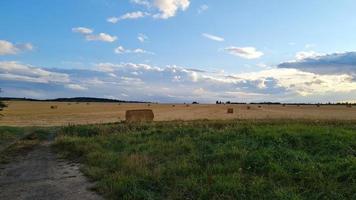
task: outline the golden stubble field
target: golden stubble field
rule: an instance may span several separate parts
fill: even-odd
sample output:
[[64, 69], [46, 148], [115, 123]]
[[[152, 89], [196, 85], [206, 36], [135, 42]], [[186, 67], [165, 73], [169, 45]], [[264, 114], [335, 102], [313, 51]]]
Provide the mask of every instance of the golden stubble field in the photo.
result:
[[[52, 126], [74, 124], [82, 124], [105, 123], [116, 122], [124, 120], [126, 110], [137, 109], [152, 109], [155, 115], [154, 121], [188, 120], [207, 119], [213, 120], [236, 119], [300, 119], [323, 120], [356, 120], [356, 107], [349, 108], [344, 105], [336, 106], [322, 105], [318, 107], [315, 105], [303, 105], [299, 106], [293, 105], [287, 105], [284, 107], [281, 105], [229, 105], [201, 104], [195, 105], [173, 104], [147, 104], [103, 103], [91, 103], [41, 102], [19, 101], [7, 101], [8, 108], [4, 109], [3, 116], [0, 120], [0, 126]], [[228, 108], [233, 108], [235, 113], [231, 114], [226, 113]], [[54, 110], [51, 106], [55, 106]]]

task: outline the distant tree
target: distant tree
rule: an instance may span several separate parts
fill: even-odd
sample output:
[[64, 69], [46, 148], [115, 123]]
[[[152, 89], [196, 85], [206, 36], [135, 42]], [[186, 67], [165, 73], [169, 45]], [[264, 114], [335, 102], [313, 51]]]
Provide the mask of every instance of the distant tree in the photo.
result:
[[[2, 109], [6, 107], [6, 104], [1, 101], [0, 102], [0, 111], [4, 110]], [[2, 91], [0, 87], [0, 89], [0, 94]]]

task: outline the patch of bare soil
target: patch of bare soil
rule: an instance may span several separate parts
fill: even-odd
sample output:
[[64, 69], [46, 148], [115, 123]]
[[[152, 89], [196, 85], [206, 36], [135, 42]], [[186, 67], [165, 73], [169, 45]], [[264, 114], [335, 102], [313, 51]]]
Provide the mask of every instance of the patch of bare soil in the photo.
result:
[[33, 199], [40, 200], [44, 199], [59, 200], [78, 200], [82, 199], [91, 200], [103, 199], [89, 188], [93, 186], [92, 185], [79, 170], [79, 165], [60, 158], [52, 151], [48, 142], [44, 142], [26, 154], [21, 155], [11, 162], [0, 166], [0, 199], [18, 200], [23, 199]]

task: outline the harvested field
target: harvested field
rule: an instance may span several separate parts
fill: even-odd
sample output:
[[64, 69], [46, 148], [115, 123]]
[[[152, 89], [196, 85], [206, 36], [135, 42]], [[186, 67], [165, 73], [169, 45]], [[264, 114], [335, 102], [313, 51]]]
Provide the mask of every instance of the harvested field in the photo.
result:
[[[215, 120], [226, 119], [301, 119], [324, 120], [356, 120], [356, 107], [348, 107], [344, 105], [322, 105], [318, 107], [314, 105], [262, 105], [259, 109], [258, 105], [218, 105], [196, 104], [192, 105], [176, 104], [174, 108], [171, 104], [150, 104], [149, 109], [153, 110], [155, 116], [154, 121], [188, 120], [207, 119]], [[127, 110], [143, 109], [147, 109], [147, 104], [103, 103], [89, 103], [43, 102], [15, 101], [10, 101], [6, 103], [10, 106], [3, 111], [4, 117], [0, 119], [0, 126], [51, 126], [73, 124], [82, 124], [105, 123], [116, 122], [125, 120], [125, 114]], [[227, 113], [227, 108], [233, 108], [234, 112], [232, 115]], [[51, 109], [50, 106], [57, 106], [57, 109]]]

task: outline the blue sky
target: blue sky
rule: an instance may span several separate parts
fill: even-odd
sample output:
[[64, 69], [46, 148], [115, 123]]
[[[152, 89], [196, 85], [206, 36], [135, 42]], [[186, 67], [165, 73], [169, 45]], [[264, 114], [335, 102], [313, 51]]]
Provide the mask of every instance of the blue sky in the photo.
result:
[[0, 86], [3, 90], [2, 96], [45, 98], [84, 96], [103, 97], [130, 100], [143, 100], [165, 102], [187, 102], [195, 100], [203, 102], [213, 102], [217, 100], [244, 101], [320, 102], [337, 101], [356, 101], [356, 14], [355, 10], [356, 2], [352, 0], [312, 0], [285, 1], [279, 0], [224, 1], [208, 0], [46, 0], [12, 0], [0, 2], [0, 82]]

